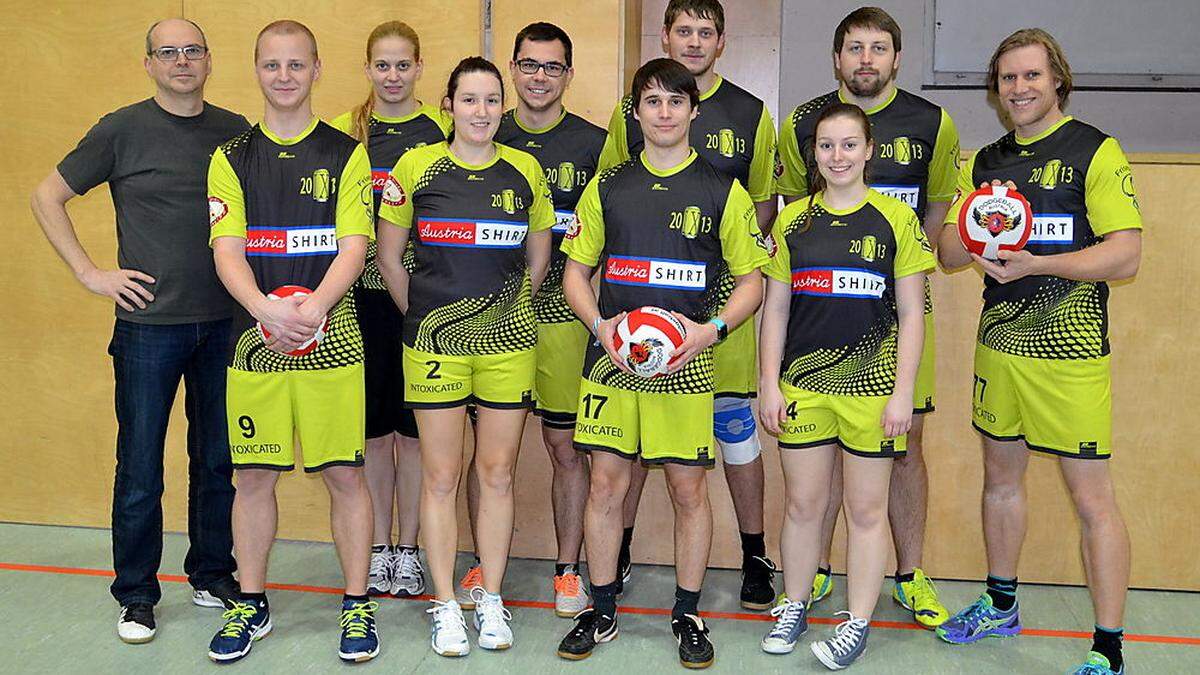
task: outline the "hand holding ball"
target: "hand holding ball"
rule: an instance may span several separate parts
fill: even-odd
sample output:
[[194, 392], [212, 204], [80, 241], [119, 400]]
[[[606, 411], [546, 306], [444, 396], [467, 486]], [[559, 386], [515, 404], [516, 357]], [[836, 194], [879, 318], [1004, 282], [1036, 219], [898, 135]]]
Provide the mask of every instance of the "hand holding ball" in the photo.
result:
[[1033, 222], [1033, 213], [1028, 201], [1017, 191], [1002, 185], [988, 185], [973, 192], [964, 200], [958, 215], [958, 228], [960, 237], [967, 251], [990, 260], [997, 260], [1000, 250], [1017, 251], [1023, 249], [1031, 235]]
[[[285, 353], [294, 357], [304, 356], [315, 350], [325, 336], [329, 326], [329, 320], [327, 315], [323, 322], [318, 328], [314, 335], [296, 349]], [[303, 298], [312, 293], [311, 289], [296, 285], [284, 285], [267, 294], [268, 299], [273, 301], [288, 297]], [[257, 328], [264, 342], [270, 340], [271, 334], [259, 321]]]
[[671, 354], [682, 345], [686, 336], [686, 328], [670, 312], [656, 307], [642, 307], [628, 313], [616, 327], [614, 338], [614, 349], [630, 369], [639, 376], [649, 378], [666, 374]]

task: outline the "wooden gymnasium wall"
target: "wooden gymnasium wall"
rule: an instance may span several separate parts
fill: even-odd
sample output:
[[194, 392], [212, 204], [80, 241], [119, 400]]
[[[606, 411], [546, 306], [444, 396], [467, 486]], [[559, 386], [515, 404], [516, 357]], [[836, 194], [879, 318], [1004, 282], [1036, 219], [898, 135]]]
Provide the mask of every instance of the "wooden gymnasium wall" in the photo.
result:
[[[149, 95], [139, 53], [145, 28], [155, 18], [183, 13], [206, 27], [215, 60], [209, 99], [258, 119], [261, 109], [250, 66], [251, 41], [259, 26], [285, 15], [305, 21], [317, 34], [326, 71], [315, 95], [318, 113], [331, 116], [358, 102], [368, 90], [360, 69], [364, 37], [379, 20], [401, 17], [421, 32], [427, 69], [420, 91], [425, 100], [436, 100], [448, 71], [461, 55], [479, 52], [477, 1], [411, 3], [404, 14], [393, 13], [382, 3], [358, 3], [358, 19], [347, 19], [326, 3], [262, 2], [253, 7], [224, 0], [173, 2], [142, 0], [105, 7], [77, 1], [38, 5], [5, 0], [0, 5], [8, 19], [0, 29], [8, 64], [0, 75], [0, 112], [6, 120], [0, 140], [17, 161], [0, 174], [0, 198], [14, 221], [0, 233], [0, 250], [6, 251], [0, 279], [13, 301], [0, 326], [0, 369], [6, 382], [0, 395], [0, 520], [107, 527], [109, 519], [114, 437], [111, 366], [105, 350], [113, 322], [109, 305], [81, 289], [43, 239], [27, 208], [30, 191], [101, 114]], [[1146, 227], [1142, 269], [1135, 283], [1116, 284], [1111, 301], [1117, 490], [1133, 538], [1135, 586], [1200, 590], [1200, 573], [1191, 556], [1200, 539], [1200, 523], [1192, 515], [1192, 483], [1200, 471], [1200, 456], [1190, 451], [1191, 411], [1200, 407], [1192, 319], [1200, 314], [1200, 272], [1186, 262], [1194, 213], [1200, 212], [1200, 158], [1156, 154], [1132, 158]], [[969, 271], [934, 278], [938, 339], [938, 411], [926, 424], [931, 497], [926, 566], [935, 577], [976, 578], [985, 572], [978, 503], [982, 477], [978, 439], [969, 427], [970, 367], [981, 283], [976, 273]], [[569, 102], [573, 109], [603, 125], [621, 88], [616, 74], [629, 70], [625, 34], [637, 41], [637, 24], [612, 0], [607, 13], [587, 2], [562, 3], [535, 17], [515, 1], [495, 1], [494, 56], [506, 63], [515, 31], [534, 17], [559, 21], [576, 39], [577, 78]], [[1031, 581], [1080, 583], [1077, 526], [1054, 462], [1035, 456], [1029, 472], [1030, 524], [1020, 575]], [[547, 558], [555, 554], [549, 506], [549, 466], [535, 423], [528, 424], [517, 481], [518, 514], [513, 555]], [[328, 540], [327, 501], [318, 478], [298, 473], [280, 482], [281, 537]], [[642, 562], [671, 562], [671, 512], [657, 471], [649, 484], [633, 553]], [[69, 205], [84, 244], [101, 265], [112, 265], [115, 251], [111, 203], [103, 187]], [[166, 520], [169, 530], [185, 528], [186, 469], [182, 415], [177, 414], [168, 438]], [[713, 565], [737, 565], [736, 527], [720, 470], [709, 473], [715, 520]], [[782, 493], [775, 445], [766, 437], [768, 547], [776, 556]]]

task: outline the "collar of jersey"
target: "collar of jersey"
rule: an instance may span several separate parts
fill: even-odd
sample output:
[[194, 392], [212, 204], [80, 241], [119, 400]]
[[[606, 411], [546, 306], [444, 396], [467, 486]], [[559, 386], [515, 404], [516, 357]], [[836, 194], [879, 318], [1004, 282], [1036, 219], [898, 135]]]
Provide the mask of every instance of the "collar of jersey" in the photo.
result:
[[442, 142], [446, 149], [446, 156], [453, 162], [460, 167], [467, 170], [480, 171], [489, 168], [498, 162], [501, 156], [501, 150], [502, 146], [494, 142], [492, 143], [494, 150], [493, 157], [485, 163], [480, 165], [473, 165], [467, 163], [455, 155], [451, 149], [448, 141]]
[[[895, 99], [898, 94], [898, 87], [893, 87], [891, 95], [884, 101], [878, 105], [864, 112], [869, 116], [873, 115], [881, 111], [890, 105]], [[837, 92], [839, 101], [843, 103], [854, 103], [851, 101], [847, 101], [840, 87]]]
[[536, 129], [531, 128], [522, 123], [517, 113], [517, 109], [514, 108], [512, 112], [512, 118], [514, 122], [519, 128], [527, 133], [538, 135], [546, 133], [557, 127], [565, 118], [567, 114], [567, 110], [564, 106], [560, 115], [554, 122], [542, 128]]
[[653, 175], [664, 178], [672, 176], [677, 174], [685, 169], [693, 163], [698, 155], [694, 149], [689, 148], [689, 156], [679, 164], [667, 170], [661, 170], [654, 167], [649, 163], [645, 156], [645, 151], [639, 152], [639, 159], [645, 169]]
[[848, 215], [858, 211], [869, 201], [871, 192], [869, 187], [862, 200], [851, 207], [843, 209], [835, 209], [828, 205], [824, 200], [824, 191], [817, 193], [814, 197], [814, 202], [822, 207], [829, 215], [840, 216]]
[[316, 127], [320, 120], [319, 118], [314, 116], [310, 123], [301, 133], [294, 137], [285, 139], [278, 136], [266, 127], [265, 123], [260, 123], [259, 127], [263, 134], [270, 140], [276, 144], [286, 146], [294, 145], [304, 140]]
[[424, 113], [426, 106], [418, 100], [417, 105], [413, 112], [407, 115], [399, 117], [388, 117], [380, 115], [373, 111], [372, 117], [381, 122], [395, 124], [411, 121]]
[[1014, 136], [1017, 143], [1021, 145], [1029, 145], [1041, 140], [1051, 135], [1061, 127], [1074, 118], [1066, 114], [1063, 118], [1056, 122], [1048, 128], [1032, 137], [1026, 138], [1022, 137], [1014, 132]]
[[702, 101], [706, 100], [715, 94], [722, 84], [724, 80], [719, 73], [715, 77], [714, 83], [707, 92], [703, 92], [700, 96], [700, 100]]

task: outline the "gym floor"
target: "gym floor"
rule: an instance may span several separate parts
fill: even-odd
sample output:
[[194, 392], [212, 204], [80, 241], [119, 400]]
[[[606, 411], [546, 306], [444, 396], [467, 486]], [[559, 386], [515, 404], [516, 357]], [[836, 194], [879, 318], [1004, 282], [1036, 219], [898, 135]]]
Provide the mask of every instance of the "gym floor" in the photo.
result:
[[[207, 643], [221, 622], [220, 611], [192, 606], [189, 587], [180, 572], [187, 542], [183, 535], [166, 535], [162, 573], [163, 598], [157, 608], [158, 637], [144, 645], [123, 645], [114, 633], [118, 608], [109, 593], [111, 556], [108, 530], [0, 524], [0, 671], [28, 673], [161, 673], [212, 672], [215, 667], [207, 658]], [[357, 668], [403, 673], [436, 669], [440, 672], [612, 673], [681, 672], [668, 619], [674, 585], [671, 567], [637, 566], [622, 602], [619, 637], [582, 662], [566, 662], [555, 655], [556, 644], [572, 624], [552, 613], [551, 562], [514, 559], [509, 568], [503, 595], [512, 613], [516, 645], [504, 653], [474, 649], [466, 659], [440, 658], [429, 649], [426, 602], [383, 598], [377, 616], [382, 645], [381, 656]], [[913, 624], [883, 588], [867, 652], [851, 669], [857, 673], [1064, 673], [1080, 662], [1090, 646], [1091, 606], [1085, 588], [1022, 585], [1020, 592], [1024, 635], [955, 648]], [[340, 574], [331, 544], [280, 541], [273, 550], [270, 579], [274, 631], [242, 661], [227, 667], [263, 672], [334, 672], [343, 666], [336, 656]], [[737, 601], [739, 573], [715, 569], [707, 575], [702, 603], [718, 651], [712, 672], [827, 672], [808, 650], [807, 643], [832, 633], [833, 613], [845, 605], [845, 578], [836, 577], [834, 593], [815, 608], [811, 628], [791, 656], [762, 654], [758, 645], [771, 617], [742, 610]], [[1128, 600], [1125, 653], [1130, 673], [1200, 673], [1200, 594], [1134, 590]], [[939, 582], [940, 597], [952, 612], [972, 601], [981, 590], [981, 583]]]

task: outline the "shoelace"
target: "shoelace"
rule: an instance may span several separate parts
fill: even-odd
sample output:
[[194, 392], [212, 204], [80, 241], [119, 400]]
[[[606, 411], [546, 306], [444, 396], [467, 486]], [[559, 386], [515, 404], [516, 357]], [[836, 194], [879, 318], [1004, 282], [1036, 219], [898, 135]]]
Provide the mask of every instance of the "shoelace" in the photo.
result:
[[965, 622], [973, 621], [984, 614], [989, 606], [985, 601], [984, 597], [982, 596], [974, 602], [974, 603], [963, 610], [960, 614], [961, 620]]
[[249, 620], [255, 616], [258, 612], [258, 608], [248, 603], [240, 603], [236, 603], [232, 608], [223, 613], [222, 617], [226, 622], [220, 634], [221, 637], [228, 638], [238, 638], [248, 626]]
[[554, 586], [556, 593], [573, 597], [579, 595], [580, 579], [579, 575], [572, 573], [568, 573], [554, 578]]
[[760, 563], [763, 572], [767, 574], [772, 580], [778, 569], [770, 559], [764, 556], [752, 556], [752, 559], [756, 560]]
[[936, 588], [932, 580], [922, 574], [915, 578], [910, 599], [910, 604], [916, 609], [918, 604], [926, 604], [932, 602], [936, 595]]
[[373, 618], [373, 614], [379, 607], [378, 603], [374, 601], [353, 604], [350, 609], [343, 609], [340, 620], [340, 625], [343, 629], [346, 636], [353, 639], [365, 638], [369, 631], [369, 620]]
[[1105, 665], [1106, 661], [1101, 661], [1102, 656], [1094, 652], [1089, 652], [1088, 660], [1076, 671], [1076, 675], [1108, 675], [1114, 672], [1109, 666]]
[[840, 623], [835, 630], [835, 636], [827, 642], [836, 655], [841, 656], [849, 654], [860, 639], [863, 631], [867, 626], [869, 622], [865, 619], [858, 618], [848, 611], [835, 612], [835, 616], [844, 614], [850, 618]]
[[770, 615], [777, 618], [776, 625], [769, 635], [774, 636], [786, 637], [795, 627], [802, 615], [804, 603], [793, 601], [789, 601], [775, 607], [770, 610]]
[[498, 596], [494, 596], [486, 592], [482, 587], [476, 586], [471, 590], [471, 597], [476, 603], [475, 611], [479, 616], [480, 624], [490, 624], [496, 622], [510, 621], [512, 617], [511, 612], [504, 607], [502, 599]]
[[369, 576], [376, 577], [386, 577], [387, 573], [388, 554], [385, 552], [378, 553], [372, 552], [370, 560], [369, 572]]
[[423, 570], [418, 557], [415, 551], [402, 550], [399, 554], [399, 561], [397, 575], [402, 578], [414, 578], [420, 576]]
[[685, 614], [684, 619], [680, 621], [684, 625], [684, 629], [680, 631], [686, 638], [690, 645], [697, 648], [701, 643], [706, 631], [703, 621], [699, 617], [689, 614]]
[[472, 589], [481, 586], [482, 582], [482, 576], [481, 567], [477, 565], [471, 567], [461, 581], [460, 586], [466, 589]]
[[449, 602], [440, 602], [435, 600], [425, 612], [433, 615], [434, 628], [435, 632], [445, 632], [455, 637], [461, 635], [465, 640], [466, 632], [465, 620], [457, 605]]

